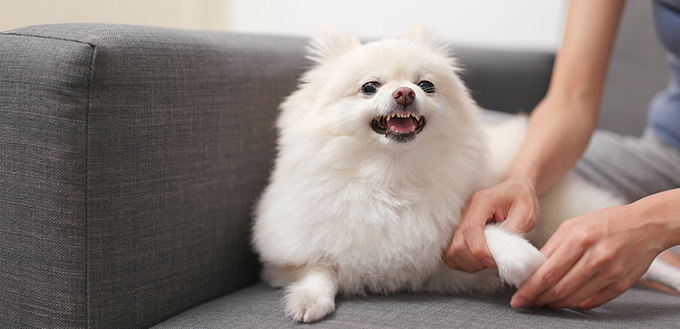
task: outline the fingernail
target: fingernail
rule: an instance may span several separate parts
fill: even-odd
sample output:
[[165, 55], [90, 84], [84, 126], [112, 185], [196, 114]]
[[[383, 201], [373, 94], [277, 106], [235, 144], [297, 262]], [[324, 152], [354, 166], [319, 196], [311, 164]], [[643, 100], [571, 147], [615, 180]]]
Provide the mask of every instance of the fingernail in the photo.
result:
[[512, 298], [510, 303], [511, 305], [514, 309], [518, 309], [526, 306], [526, 302], [522, 299], [520, 298]]
[[494, 268], [495, 266], [495, 265], [492, 259], [487, 257], [482, 259], [482, 263], [487, 267], [490, 268]]

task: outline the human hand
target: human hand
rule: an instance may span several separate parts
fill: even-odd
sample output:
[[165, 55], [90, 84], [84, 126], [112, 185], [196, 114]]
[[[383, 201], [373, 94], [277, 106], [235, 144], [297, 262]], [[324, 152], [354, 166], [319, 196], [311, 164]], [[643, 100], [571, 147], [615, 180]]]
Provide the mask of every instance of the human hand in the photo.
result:
[[455, 231], [451, 242], [443, 254], [444, 260], [449, 267], [455, 270], [460, 270], [468, 272], [475, 272], [488, 267], [496, 267], [495, 263], [487, 245], [484, 233], [484, 226], [490, 222], [503, 222], [506, 229], [512, 232], [525, 233], [533, 229], [538, 221], [539, 213], [539, 207], [536, 193], [532, 185], [523, 180], [512, 178], [498, 184], [474, 193], [462, 211], [460, 221]]
[[512, 298], [511, 305], [515, 308], [526, 306], [546, 306], [554, 308], [569, 308], [590, 309], [603, 304], [621, 294], [646, 272], [653, 260], [664, 248], [656, 237], [659, 227], [647, 222], [629, 206], [607, 208], [565, 221], [558, 229], [541, 250], [549, 259], [522, 284]]

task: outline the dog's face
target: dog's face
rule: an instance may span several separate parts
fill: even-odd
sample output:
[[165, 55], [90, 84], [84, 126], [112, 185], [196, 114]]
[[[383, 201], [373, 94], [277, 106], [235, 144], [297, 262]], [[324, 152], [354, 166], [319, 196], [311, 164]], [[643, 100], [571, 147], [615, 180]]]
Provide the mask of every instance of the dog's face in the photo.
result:
[[[400, 143], [406, 143], [412, 141], [424, 128], [426, 123], [426, 119], [421, 113], [422, 102], [415, 92], [410, 86], [403, 86], [395, 88], [386, 88], [388, 92], [383, 93], [382, 101], [378, 108], [382, 108], [386, 115], [379, 115], [371, 120], [371, 127], [373, 131], [388, 138], [393, 141]], [[362, 85], [361, 90], [362, 94], [368, 97], [375, 96], [381, 86], [380, 81], [371, 81]], [[418, 82], [418, 86], [427, 94], [431, 94], [435, 92], [435, 88], [432, 82], [426, 80]], [[391, 96], [387, 94], [393, 89]]]
[[317, 65], [303, 77], [301, 87], [283, 106], [284, 111], [290, 111], [288, 128], [293, 124], [301, 124], [316, 130], [315, 136], [341, 137], [364, 143], [374, 143], [392, 148], [410, 147], [422, 140], [432, 139], [457, 129], [463, 116], [474, 106], [463, 84], [455, 73], [454, 60], [448, 56], [447, 50], [420, 28], [415, 28], [408, 37], [401, 39], [390, 39], [361, 45], [356, 38], [338, 35], [329, 31], [314, 39], [310, 51], [310, 57]]

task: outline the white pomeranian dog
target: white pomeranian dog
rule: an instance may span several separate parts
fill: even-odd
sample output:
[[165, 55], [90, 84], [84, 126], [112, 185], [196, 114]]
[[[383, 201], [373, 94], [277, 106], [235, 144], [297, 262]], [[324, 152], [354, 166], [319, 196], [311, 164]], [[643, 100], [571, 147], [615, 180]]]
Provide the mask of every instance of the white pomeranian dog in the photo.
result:
[[[299, 87], [282, 105], [278, 123], [278, 155], [270, 181], [256, 208], [253, 230], [253, 245], [264, 265], [263, 280], [276, 287], [285, 287], [285, 307], [288, 315], [300, 322], [317, 321], [335, 310], [335, 294], [354, 294], [423, 291], [443, 293], [493, 293], [505, 283], [518, 287], [546, 258], [523, 237], [505, 231], [502, 225], [488, 225], [485, 230], [487, 242], [498, 268], [471, 273], [450, 270], [441, 258], [459, 221], [461, 209], [472, 193], [501, 180], [524, 138], [526, 119], [520, 117], [498, 127], [484, 127], [479, 119], [480, 111], [456, 72], [456, 64], [445, 47], [422, 28], [416, 27], [404, 39], [389, 39], [362, 45], [356, 37], [339, 35], [328, 29], [312, 40], [308, 55], [316, 65], [302, 77]], [[569, 174], [541, 202], [542, 223], [554, 229], [561, 220], [622, 202]]]

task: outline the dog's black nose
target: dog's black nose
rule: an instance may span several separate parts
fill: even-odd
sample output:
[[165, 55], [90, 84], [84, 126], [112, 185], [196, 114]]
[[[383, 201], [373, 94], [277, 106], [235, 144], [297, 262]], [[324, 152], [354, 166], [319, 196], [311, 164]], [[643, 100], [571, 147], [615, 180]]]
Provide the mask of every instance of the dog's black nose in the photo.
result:
[[400, 87], [394, 91], [393, 96], [397, 103], [403, 106], [407, 106], [413, 103], [415, 97], [415, 93], [411, 88], [405, 87]]

